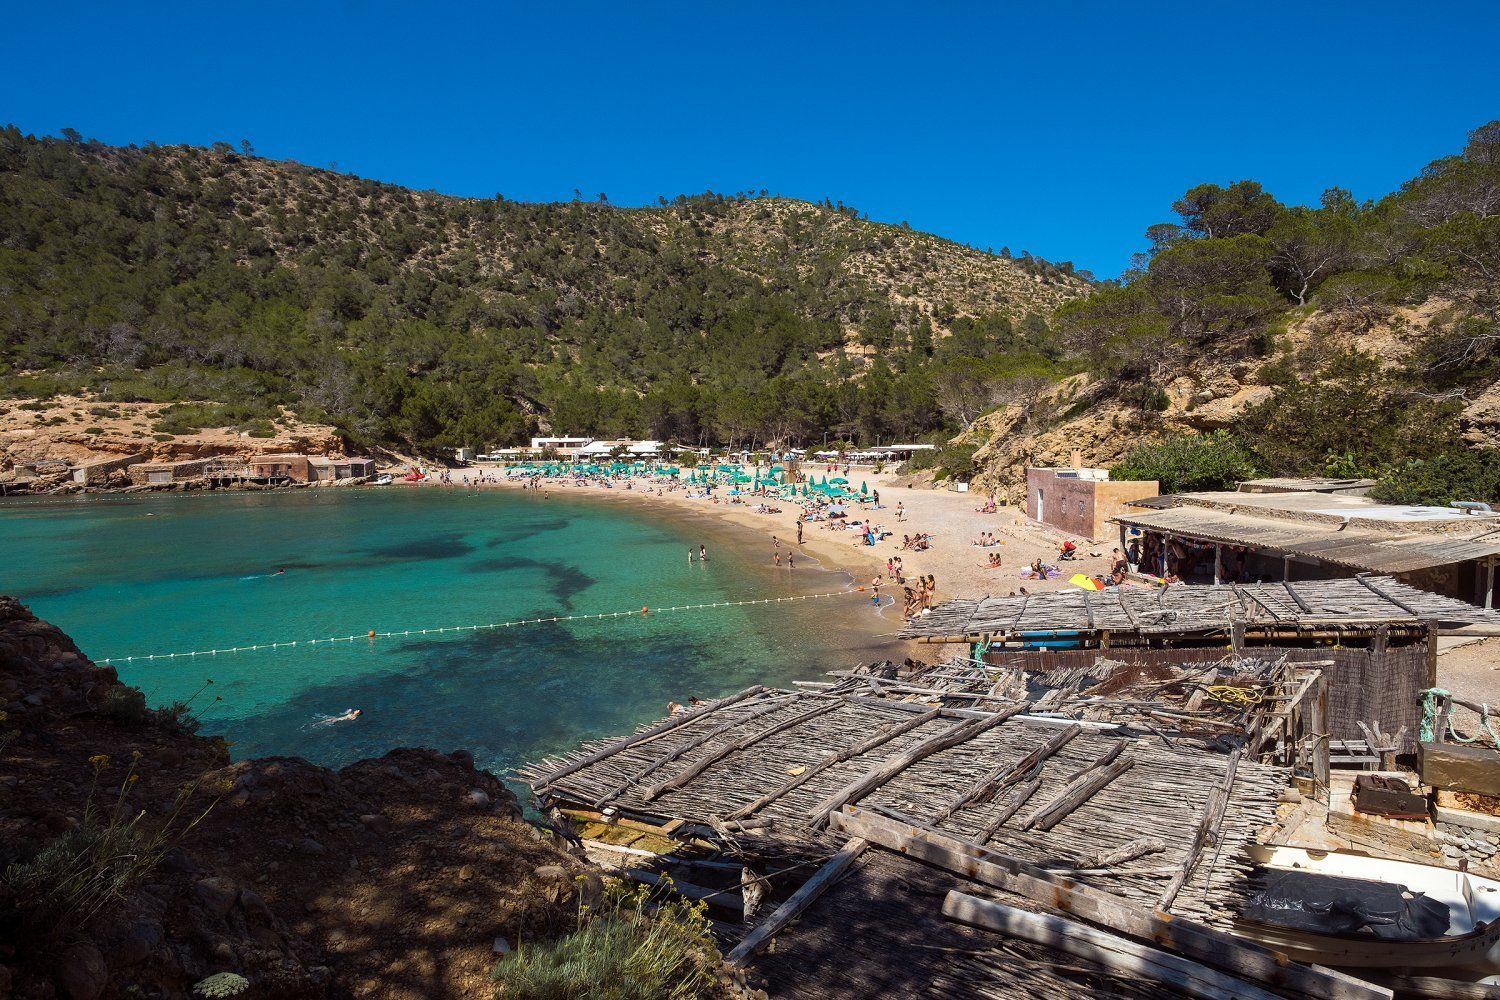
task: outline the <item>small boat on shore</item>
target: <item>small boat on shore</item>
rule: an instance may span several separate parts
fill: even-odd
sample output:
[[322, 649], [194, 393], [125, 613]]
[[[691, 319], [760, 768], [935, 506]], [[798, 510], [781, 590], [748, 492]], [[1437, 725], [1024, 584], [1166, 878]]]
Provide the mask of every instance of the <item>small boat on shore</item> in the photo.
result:
[[381, 486], [391, 485], [394, 480], [391, 474], [387, 473], [378, 476], [370, 481], [370, 485]]
[[1464, 980], [1500, 983], [1500, 881], [1441, 867], [1335, 851], [1318, 851], [1286, 846], [1256, 845], [1249, 852], [1259, 866], [1260, 891], [1236, 922], [1234, 934], [1282, 951], [1299, 961], [1350, 968], [1465, 970]]

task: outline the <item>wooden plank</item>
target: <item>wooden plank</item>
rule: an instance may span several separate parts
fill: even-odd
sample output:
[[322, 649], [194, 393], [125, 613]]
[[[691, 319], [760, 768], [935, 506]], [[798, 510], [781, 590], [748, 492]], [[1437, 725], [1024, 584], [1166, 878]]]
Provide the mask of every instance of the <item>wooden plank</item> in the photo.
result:
[[1148, 854], [1160, 853], [1166, 850], [1166, 842], [1153, 836], [1130, 841], [1114, 849], [1101, 852], [1079, 864], [1079, 870], [1108, 868], [1135, 860]]
[[1282, 1000], [1277, 995], [1240, 979], [1192, 960], [1087, 926], [1083, 923], [1048, 914], [1034, 913], [953, 890], [946, 894], [941, 911], [945, 917], [1079, 957], [1131, 981], [1154, 982], [1171, 988], [1175, 993], [1204, 1000], [1220, 1000], [1226, 996], [1249, 1000]]
[[1002, 724], [1012, 717], [1030, 709], [1031, 703], [1024, 702], [987, 717], [953, 727], [949, 732], [932, 737], [870, 769], [863, 775], [826, 798], [808, 813], [808, 819], [815, 826], [821, 826], [833, 812], [847, 804], [853, 803], [890, 780], [912, 765], [934, 754], [966, 742]]
[[1304, 600], [1290, 580], [1282, 581], [1282, 585], [1295, 604], [1306, 614], [1313, 614], [1313, 608]]
[[634, 881], [653, 886], [666, 886], [672, 891], [690, 900], [706, 902], [711, 905], [735, 912], [743, 912], [743, 898], [732, 890], [715, 890], [706, 888], [659, 873], [642, 869], [628, 869], [623, 872], [624, 876]]
[[1367, 577], [1361, 573], [1353, 577], [1374, 595], [1396, 606], [1418, 621], [1422, 621], [1424, 617], [1421, 613], [1400, 599], [1378, 587]]
[[917, 859], [979, 883], [1012, 892], [1053, 909], [1179, 953], [1231, 973], [1281, 990], [1298, 991], [1321, 1000], [1391, 1000], [1391, 990], [1360, 983], [1291, 961], [1287, 955], [1234, 937], [1184, 917], [1150, 912], [1127, 901], [989, 849], [966, 843], [934, 830], [925, 830], [863, 809], [853, 808], [830, 815], [833, 829]]
[[538, 793], [552, 786], [561, 778], [628, 748], [655, 738], [669, 731], [756, 696], [768, 690], [765, 686], [757, 685], [737, 694], [691, 711], [667, 719], [643, 732], [620, 739], [553, 772], [533, 789]]
[[1237, 748], [1228, 757], [1225, 777], [1215, 785], [1207, 800], [1182, 867], [1173, 877], [1163, 891], [1157, 903], [1157, 910], [1167, 912], [1195, 868], [1207, 842], [1211, 839], [1217, 848], [1219, 834], [1230, 797], [1242, 750]]
[[844, 707], [842, 700], [835, 700], [772, 725], [757, 732], [745, 735], [702, 759], [679, 774], [646, 790], [641, 797], [646, 801], [652, 801], [667, 791], [683, 787], [712, 766], [732, 754], [743, 750], [767, 738]]
[[1022, 823], [1022, 830], [1049, 830], [1083, 804], [1091, 797], [1134, 766], [1136, 759], [1126, 754], [1100, 767], [1093, 768], [1073, 781], [1051, 800], [1036, 810]]
[[943, 713], [943, 709], [931, 709], [899, 723], [887, 725], [865, 740], [843, 750], [830, 752], [821, 761], [769, 791], [745, 806], [729, 814], [725, 819], [740, 820], [750, 816], [777, 799], [794, 790], [829, 768], [875, 749], [903, 735], [940, 717]]
[[724, 959], [732, 969], [741, 967], [773, 937], [829, 888], [868, 847], [868, 842], [860, 838], [850, 838], [841, 849], [763, 922], [746, 935]]
[[978, 779], [968, 788], [946, 804], [933, 821], [933, 825], [937, 826], [970, 803], [987, 799], [995, 792], [1008, 787], [1023, 779], [1030, 772], [1077, 736], [1082, 727], [1074, 726], [1061, 731], [1046, 742], [1013, 763], [999, 765]]
[[1423, 782], [1445, 790], [1470, 792], [1490, 796], [1500, 795], [1500, 752], [1480, 745], [1467, 746], [1462, 744], [1425, 742], [1419, 744], [1419, 772]]
[[1427, 1000], [1500, 1000], [1500, 985], [1467, 982], [1428, 976], [1383, 976], [1383, 982], [1395, 989], [1398, 996], [1409, 996], [1423, 998]]

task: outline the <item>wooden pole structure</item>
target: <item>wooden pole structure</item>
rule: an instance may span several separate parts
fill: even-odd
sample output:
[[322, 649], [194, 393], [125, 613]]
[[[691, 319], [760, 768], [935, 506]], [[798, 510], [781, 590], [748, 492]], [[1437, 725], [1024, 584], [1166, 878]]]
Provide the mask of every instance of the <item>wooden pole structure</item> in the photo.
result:
[[725, 958], [726, 964], [736, 968], [741, 967], [777, 933], [821, 895], [868, 848], [868, 842], [859, 838], [852, 838], [845, 843], [840, 851], [827, 862], [764, 921], [747, 934]]

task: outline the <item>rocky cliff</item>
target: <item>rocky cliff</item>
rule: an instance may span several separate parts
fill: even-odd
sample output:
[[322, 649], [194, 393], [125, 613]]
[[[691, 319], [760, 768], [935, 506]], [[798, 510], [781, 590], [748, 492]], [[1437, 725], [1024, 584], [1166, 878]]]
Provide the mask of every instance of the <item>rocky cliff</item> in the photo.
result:
[[550, 833], [525, 822], [514, 795], [463, 752], [404, 749], [333, 772], [292, 757], [230, 762], [224, 743], [198, 736], [189, 711], [148, 710], [140, 692], [119, 682], [112, 668], [91, 664], [68, 638], [9, 597], [0, 601], [0, 998], [87, 1000], [122, 997], [185, 997], [206, 978], [249, 997], [468, 997], [487, 992], [497, 938], [530, 939], [573, 925], [579, 900], [599, 891], [599, 880]]
[[[1308, 308], [1296, 312], [1263, 354], [1244, 343], [1227, 341], [1189, 357], [1158, 384], [1164, 394], [1162, 409], [1145, 409], [1128, 399], [1129, 388], [1084, 371], [1045, 390], [1027, 404], [1001, 407], [978, 420], [954, 442], [977, 447], [973, 489], [1005, 496], [1015, 503], [1023, 498], [1026, 466], [1068, 466], [1076, 452], [1085, 466], [1110, 467], [1137, 445], [1175, 435], [1232, 428], [1247, 409], [1271, 398], [1276, 391], [1267, 378], [1273, 365], [1302, 367], [1334, 351], [1355, 348], [1370, 354], [1391, 370], [1411, 363], [1421, 341], [1453, 322], [1452, 302], [1436, 297], [1418, 306], [1391, 308], [1375, 314]], [[1460, 421], [1467, 442], [1478, 447], [1500, 445], [1500, 387], [1499, 383], [1461, 398], [1464, 408]]]

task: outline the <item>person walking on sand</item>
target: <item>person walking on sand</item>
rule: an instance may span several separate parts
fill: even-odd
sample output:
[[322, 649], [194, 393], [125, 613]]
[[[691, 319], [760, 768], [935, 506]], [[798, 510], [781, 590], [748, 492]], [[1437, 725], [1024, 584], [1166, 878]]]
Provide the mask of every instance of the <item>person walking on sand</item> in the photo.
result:
[[896, 518], [899, 523], [905, 520], [906, 512], [903, 502], [899, 501], [896, 507]]
[[797, 539], [797, 543], [799, 546], [803, 544], [804, 520], [804, 515], [799, 515], [796, 525]]
[[794, 552], [789, 551], [787, 559], [787, 567], [789, 570], [794, 569]]

